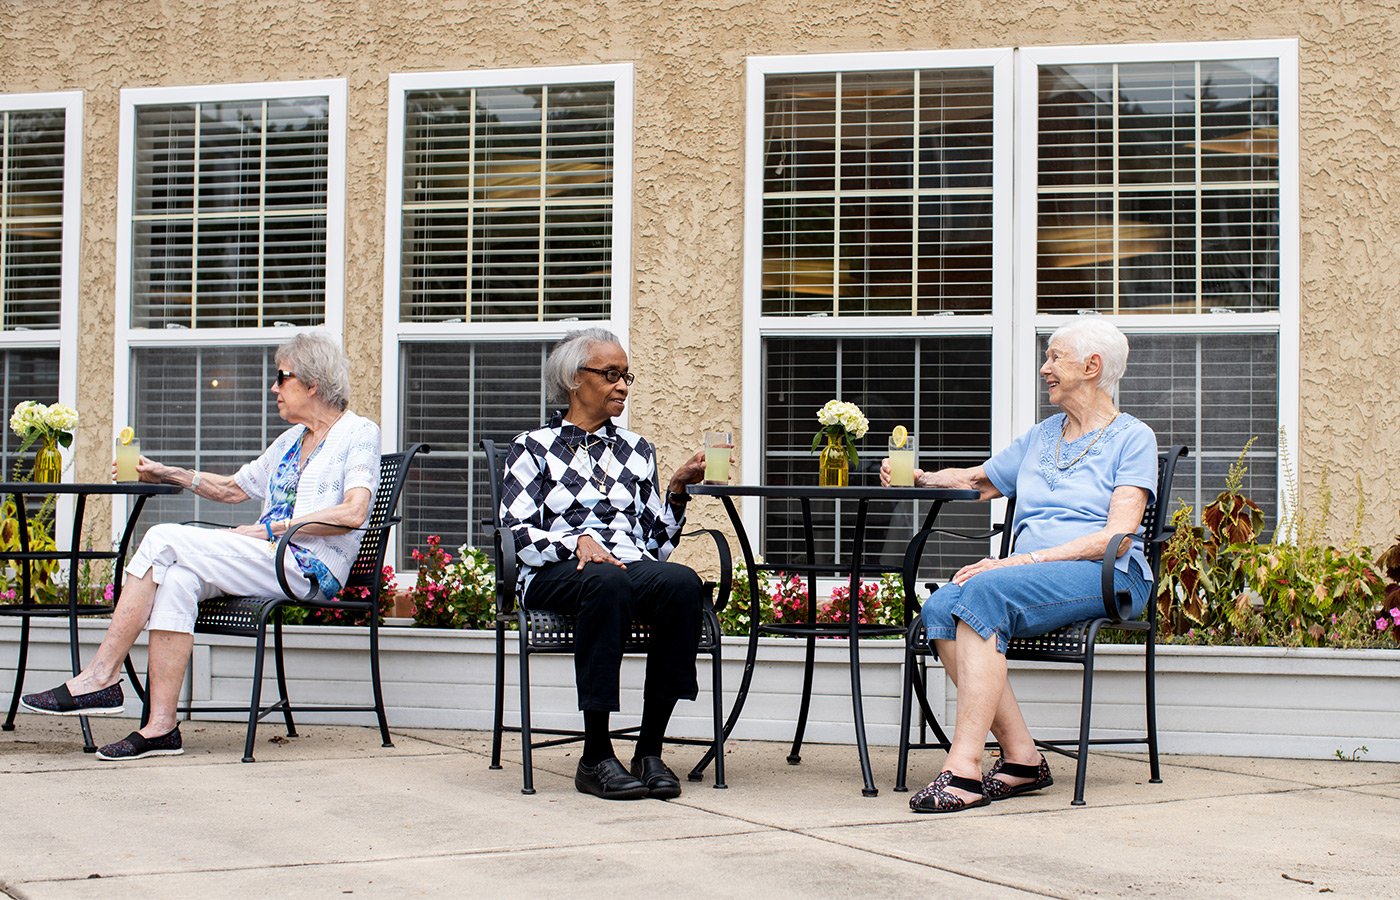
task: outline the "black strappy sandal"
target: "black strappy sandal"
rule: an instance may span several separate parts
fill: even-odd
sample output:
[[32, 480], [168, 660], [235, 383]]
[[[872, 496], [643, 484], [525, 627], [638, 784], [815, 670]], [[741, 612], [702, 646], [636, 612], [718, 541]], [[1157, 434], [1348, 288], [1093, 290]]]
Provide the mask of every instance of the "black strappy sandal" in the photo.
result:
[[[1054, 784], [1047, 762], [1042, 755], [1038, 766], [1005, 762], [1003, 759], [998, 759], [983, 780], [983, 791], [989, 801], [1001, 800], [1021, 794], [1041, 790]], [[1033, 781], [1016, 785], [1011, 785], [994, 777], [998, 774], [1002, 774], [1016, 778], [1029, 778]]]
[[[936, 779], [910, 799], [910, 807], [914, 813], [940, 813], [955, 812], [988, 805], [991, 799], [985, 795], [984, 785], [981, 780], [958, 776], [949, 771], [943, 771]], [[976, 799], [968, 800], [951, 793], [948, 788], [953, 788], [978, 795]]]

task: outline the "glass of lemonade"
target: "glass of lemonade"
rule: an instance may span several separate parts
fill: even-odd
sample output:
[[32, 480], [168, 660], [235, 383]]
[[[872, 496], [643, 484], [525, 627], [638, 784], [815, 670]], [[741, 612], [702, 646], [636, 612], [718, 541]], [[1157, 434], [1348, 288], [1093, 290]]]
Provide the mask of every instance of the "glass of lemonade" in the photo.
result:
[[135, 482], [140, 480], [137, 468], [140, 456], [140, 443], [134, 436], [130, 428], [124, 428], [121, 434], [117, 437], [115, 445], [116, 478], [117, 482]]
[[706, 431], [704, 438], [705, 466], [704, 483], [713, 484], [727, 484], [730, 476], [730, 459], [734, 445], [732, 432], [724, 431]]
[[890, 437], [889, 446], [890, 472], [890, 485], [897, 487], [912, 487], [914, 483], [913, 471], [917, 460], [915, 435], [900, 428]]

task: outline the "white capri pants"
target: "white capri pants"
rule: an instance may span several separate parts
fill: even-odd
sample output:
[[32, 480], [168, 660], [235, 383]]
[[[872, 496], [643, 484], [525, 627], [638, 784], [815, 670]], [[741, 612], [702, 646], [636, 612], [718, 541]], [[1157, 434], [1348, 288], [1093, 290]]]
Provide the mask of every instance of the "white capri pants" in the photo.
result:
[[[160, 524], [149, 529], [125, 571], [135, 579], [152, 572], [157, 589], [147, 629], [193, 634], [199, 601], [222, 595], [258, 597], [274, 597], [284, 595], [274, 568], [274, 543], [229, 531], [177, 524]], [[304, 595], [310, 584], [298, 567], [293, 554], [287, 552], [285, 570], [288, 583], [294, 591]]]

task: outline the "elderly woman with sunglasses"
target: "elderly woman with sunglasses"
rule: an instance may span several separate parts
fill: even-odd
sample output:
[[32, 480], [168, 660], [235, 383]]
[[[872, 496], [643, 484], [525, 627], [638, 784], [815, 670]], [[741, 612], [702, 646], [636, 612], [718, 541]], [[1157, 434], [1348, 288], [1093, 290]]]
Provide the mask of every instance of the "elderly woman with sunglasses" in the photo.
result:
[[[611, 421], [623, 412], [634, 377], [618, 338], [599, 328], [571, 333], [550, 353], [543, 372], [551, 401], [569, 403], [566, 411], [554, 414], [544, 427], [516, 436], [508, 453], [500, 512], [503, 526], [512, 531], [520, 563], [524, 606], [576, 616], [576, 683], [586, 736], [575, 779], [577, 790], [607, 799], [672, 798], [682, 793], [678, 777], [661, 761], [662, 739], [677, 700], [698, 696], [695, 659], [701, 621], [702, 582], [692, 569], [665, 561], [677, 542], [684, 516], [687, 486], [703, 479], [704, 453], [693, 455], [672, 475], [664, 498], [656, 489], [656, 461], [650, 443]], [[624, 639], [634, 618], [650, 623], [641, 727], [629, 772], [615, 756], [609, 730], [610, 712], [619, 709], [619, 675]]]
[[137, 468], [141, 481], [181, 485], [202, 498], [227, 503], [261, 500], [261, 514], [256, 522], [225, 530], [173, 524], [158, 524], [148, 531], [126, 568], [128, 577], [100, 648], [84, 671], [52, 690], [25, 696], [21, 702], [30, 711], [60, 715], [114, 715], [125, 711], [119, 673], [125, 657], [142, 630], [149, 629], [149, 720], [140, 730], [97, 751], [99, 760], [124, 760], [183, 753], [175, 709], [192, 647], [198, 602], [218, 595], [281, 596], [272, 547], [284, 532], [306, 522], [296, 533], [284, 566], [288, 585], [303, 595], [309, 587], [308, 575], [315, 575], [322, 595], [336, 595], [357, 554], [363, 527], [379, 485], [380, 437], [378, 426], [348, 410], [349, 362], [338, 341], [323, 331], [298, 334], [276, 350], [277, 377], [271, 387], [280, 416], [292, 425], [259, 457], [229, 476], [174, 467], [141, 457]]

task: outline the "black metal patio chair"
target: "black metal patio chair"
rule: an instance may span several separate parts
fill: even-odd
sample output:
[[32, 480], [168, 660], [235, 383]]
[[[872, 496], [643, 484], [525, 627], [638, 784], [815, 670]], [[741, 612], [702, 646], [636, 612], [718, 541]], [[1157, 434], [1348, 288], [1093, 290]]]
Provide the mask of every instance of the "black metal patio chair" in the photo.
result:
[[[266, 598], [221, 596], [200, 602], [194, 633], [246, 637], [256, 641], [250, 703], [242, 706], [191, 705], [178, 708], [181, 713], [243, 712], [249, 715], [243, 762], [255, 762], [253, 753], [258, 721], [275, 712], [282, 713], [289, 737], [297, 734], [292, 712], [375, 712], [384, 747], [392, 747], [382, 695], [379, 658], [379, 609], [382, 568], [390, 530], [401, 520], [396, 511], [405, 479], [417, 453], [429, 453], [429, 446], [418, 442], [405, 451], [381, 455], [380, 484], [366, 524], [361, 546], [340, 594], [335, 599], [319, 599], [317, 582], [312, 575], [308, 594], [300, 597], [288, 586], [282, 564], [294, 533], [311, 522], [299, 524], [281, 535], [275, 550], [276, 568], [284, 596]], [[368, 651], [374, 703], [370, 705], [295, 705], [289, 698], [284, 664], [282, 611], [288, 607], [366, 613], [368, 620]], [[278, 700], [265, 706], [261, 702], [268, 623], [272, 625]], [[346, 595], [356, 588], [366, 591], [364, 599], [349, 599]]]
[[[1177, 462], [1189, 454], [1187, 446], [1178, 445], [1159, 455], [1159, 475], [1156, 495], [1143, 514], [1144, 535], [1117, 535], [1110, 539], [1102, 564], [1104, 615], [1074, 623], [1043, 635], [1009, 640], [1006, 659], [1079, 665], [1084, 670], [1078, 738], [1035, 742], [1037, 746], [1078, 760], [1072, 805], [1083, 805], [1088, 753], [1090, 745], [1147, 745], [1151, 783], [1161, 783], [1157, 741], [1155, 686], [1156, 589], [1170, 514], [1170, 490]], [[1104, 629], [1145, 634], [1144, 660], [1146, 729], [1145, 737], [1090, 739], [1095, 641]], [[950, 749], [950, 742], [928, 702], [924, 678], [924, 659], [933, 653], [914, 604], [915, 614], [906, 640], [899, 750], [895, 791], [905, 791], [910, 749]], [[1115, 591], [1113, 579], [1116, 550], [1125, 536], [1141, 542], [1153, 576], [1143, 619], [1124, 619], [1131, 607], [1127, 593]], [[912, 539], [906, 552], [903, 574], [907, 598], [912, 598], [918, 563], [925, 544], [933, 532], [963, 539], [986, 540], [1001, 533], [1000, 558], [1013, 553], [1011, 528], [1016, 502], [1010, 499], [1002, 523], [986, 534], [971, 535], [939, 529], [923, 530]], [[918, 742], [911, 740], [912, 697], [917, 696], [923, 718]], [[935, 740], [927, 740], [926, 728], [932, 728]]]
[[[501, 526], [500, 505], [506, 450], [487, 438], [481, 442], [490, 476], [491, 516], [485, 523], [494, 553], [496, 588], [496, 647], [495, 700], [491, 768], [499, 771], [503, 732], [520, 733], [523, 762], [523, 794], [534, 794], [532, 750], [583, 741], [582, 729], [538, 728], [531, 724], [530, 659], [533, 654], [572, 654], [574, 650], [574, 618], [568, 615], [522, 607], [517, 592], [518, 565], [513, 534]], [[708, 597], [702, 608], [702, 624], [697, 653], [711, 657], [713, 738], [708, 740], [666, 736], [665, 743], [712, 747], [715, 761], [715, 788], [727, 788], [724, 776], [721, 653], [721, 631], [717, 613], [728, 602], [732, 577], [732, 557], [724, 534], [712, 529], [697, 529], [682, 536], [708, 534], [715, 542], [719, 559], [720, 581], [706, 583]], [[506, 679], [506, 631], [512, 623], [518, 628], [520, 705], [519, 726], [504, 724], [504, 698]], [[646, 653], [650, 629], [645, 622], [633, 622], [624, 646], [624, 654]], [[612, 730], [614, 739], [635, 740], [640, 726]], [[694, 783], [703, 779], [704, 759], [687, 776]], [[549, 735], [542, 741], [536, 735]]]

